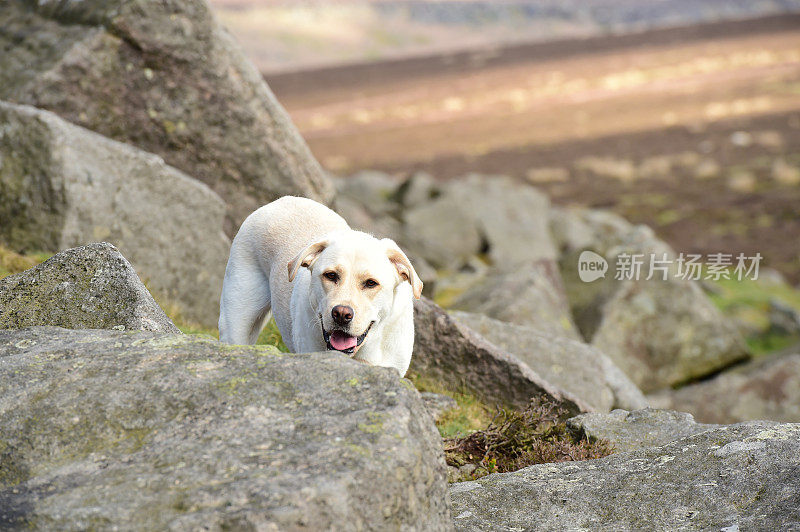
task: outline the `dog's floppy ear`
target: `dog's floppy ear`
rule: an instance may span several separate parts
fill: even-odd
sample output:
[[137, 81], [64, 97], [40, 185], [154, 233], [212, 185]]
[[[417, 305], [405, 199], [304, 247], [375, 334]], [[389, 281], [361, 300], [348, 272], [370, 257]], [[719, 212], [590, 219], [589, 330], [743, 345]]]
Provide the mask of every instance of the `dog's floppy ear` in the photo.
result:
[[293, 259], [288, 264], [288, 276], [289, 282], [292, 282], [296, 275], [300, 267], [310, 267], [320, 254], [329, 244], [328, 240], [323, 240], [310, 245], [303, 250]]
[[397, 270], [401, 278], [407, 281], [411, 284], [415, 298], [420, 299], [423, 288], [423, 284], [404, 252], [399, 248], [395, 242], [390, 239], [382, 239], [387, 245], [387, 256]]

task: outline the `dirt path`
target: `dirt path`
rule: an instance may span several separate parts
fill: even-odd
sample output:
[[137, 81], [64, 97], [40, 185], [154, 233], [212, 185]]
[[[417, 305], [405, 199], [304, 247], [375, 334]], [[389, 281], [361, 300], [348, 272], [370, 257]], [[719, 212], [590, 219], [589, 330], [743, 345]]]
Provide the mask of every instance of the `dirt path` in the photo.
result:
[[[480, 55], [470, 54], [312, 72], [269, 81], [317, 156], [328, 169], [344, 173], [363, 168], [381, 168], [400, 173], [424, 169], [441, 178], [456, 177], [470, 171], [507, 174], [530, 180], [551, 194], [556, 202], [608, 207], [636, 221], [649, 223], [679, 250], [706, 252], [763, 252], [767, 264], [800, 281], [800, 16], [784, 17], [654, 32], [632, 36], [522, 47]], [[357, 84], [359, 69], [367, 73]]]

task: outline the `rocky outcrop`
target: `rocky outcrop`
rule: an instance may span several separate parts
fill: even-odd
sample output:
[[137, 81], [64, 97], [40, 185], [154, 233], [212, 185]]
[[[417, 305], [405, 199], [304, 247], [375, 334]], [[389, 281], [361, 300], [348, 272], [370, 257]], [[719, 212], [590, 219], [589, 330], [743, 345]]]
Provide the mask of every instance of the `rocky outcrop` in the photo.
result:
[[0, 240], [17, 249], [56, 251], [102, 240], [117, 246], [155, 293], [178, 304], [185, 318], [213, 326], [218, 316], [218, 302], [230, 243], [223, 233], [225, 207], [220, 198], [209, 188], [168, 165], [159, 157], [106, 138], [62, 120], [55, 114], [30, 107], [0, 102], [0, 214]]
[[785, 352], [767, 356], [726, 371], [708, 380], [689, 385], [679, 389], [660, 392], [651, 396], [654, 405], [664, 408], [673, 408], [693, 413], [697, 419], [710, 423], [729, 423], [759, 419], [795, 422], [800, 421], [800, 349], [795, 348]]
[[725, 319], [696, 283], [684, 281], [641, 280], [625, 283], [603, 307], [603, 319], [591, 343], [608, 355], [645, 392], [680, 384], [706, 376], [748, 358], [746, 345], [734, 323]]
[[310, 530], [351, 529], [450, 530], [442, 443], [416, 391], [388, 369], [363, 365], [337, 353], [289, 355], [267, 347], [224, 346], [215, 341], [184, 335], [34, 328], [0, 333], [0, 528], [84, 529], [89, 528], [166, 530], [213, 529]]
[[554, 530], [577, 529], [640, 530], [710, 530], [793, 529], [800, 525], [800, 425], [753, 422], [713, 429], [664, 445], [583, 462], [568, 462], [533, 466], [511, 473], [493, 474], [476, 481], [454, 484], [450, 491], [456, 530]]
[[179, 331], [153, 299], [128, 261], [111, 244], [99, 243], [68, 250], [58, 254], [36, 267], [0, 280], [0, 329], [17, 329], [40, 325], [47, 325], [75, 329], [120, 329], [178, 333]]
[[[676, 278], [676, 255], [665, 243], [657, 239], [650, 228], [633, 225], [612, 213], [590, 210], [554, 210], [551, 220], [551, 229], [561, 254], [559, 264], [566, 294], [576, 323], [584, 337], [606, 354], [645, 392], [678, 385], [717, 372], [749, 357], [746, 346], [734, 323], [726, 319], [703, 292], [698, 283]], [[588, 282], [581, 281], [578, 270], [579, 257], [585, 249], [595, 252], [607, 261], [609, 268], [604, 277]], [[621, 254], [640, 255], [645, 262], [638, 279], [615, 278], [617, 259]], [[669, 260], [666, 281], [659, 270], [647, 281], [650, 257]]]
[[261, 205], [283, 195], [292, 194], [328, 201], [333, 191], [302, 138], [257, 71], [228, 32], [221, 27], [205, 0], [179, 0], [166, 3], [153, 0], [134, 1], [30, 2], [10, 0], [0, 14], [0, 98], [51, 110], [69, 121], [163, 157], [167, 163], [206, 183], [228, 203], [229, 236], [245, 216]]
[[616, 452], [624, 452], [651, 447], [656, 447], [715, 428], [720, 426], [696, 422], [690, 413], [647, 408], [629, 412], [625, 410], [615, 410], [609, 413], [588, 413], [577, 416], [568, 420], [567, 425], [570, 429], [589, 439], [601, 439], [610, 442]]
[[580, 398], [598, 412], [607, 412], [613, 408], [635, 409], [647, 407], [647, 402], [641, 392], [613, 362], [596, 348], [579, 341], [544, 334], [534, 329], [500, 321], [478, 314], [462, 312], [451, 312], [452, 316], [498, 347], [515, 356], [546, 380]]
[[487, 403], [523, 408], [535, 397], [573, 413], [593, 411], [587, 402], [547, 381], [515, 356], [497, 347], [452, 317], [427, 298], [415, 301], [415, 342], [410, 371], [436, 380], [455, 390], [465, 387]]
[[456, 268], [478, 253], [483, 253], [498, 270], [510, 270], [542, 260], [552, 261], [557, 256], [548, 230], [549, 199], [531, 187], [500, 176], [470, 175], [441, 185], [432, 199], [408, 209], [403, 214], [407, 231], [406, 244], [438, 268]]
[[499, 320], [531, 328], [547, 336], [567, 338], [577, 340], [581, 338], [573, 322], [565, 295], [556, 263], [552, 261], [542, 260], [511, 271], [499, 271], [495, 270], [488, 272], [457, 296], [448, 308], [476, 313], [480, 313]]

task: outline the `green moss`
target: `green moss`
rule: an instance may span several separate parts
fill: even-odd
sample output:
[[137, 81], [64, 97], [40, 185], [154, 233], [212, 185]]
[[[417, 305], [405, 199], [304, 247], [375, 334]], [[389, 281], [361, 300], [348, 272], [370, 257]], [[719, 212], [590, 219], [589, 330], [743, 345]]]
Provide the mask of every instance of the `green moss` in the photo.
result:
[[458, 287], [454, 286], [447, 288], [437, 290], [433, 298], [435, 303], [444, 308], [449, 308], [465, 291], [467, 287]]
[[141, 428], [137, 429], [125, 429], [126, 438], [130, 445], [129, 452], [136, 452], [142, 449], [142, 447], [146, 444], [149, 437], [153, 430], [152, 428]]
[[340, 445], [346, 449], [356, 454], [361, 456], [368, 457], [372, 455], [371, 451], [366, 447], [360, 445], [347, 442], [341, 442]]
[[400, 382], [402, 386], [409, 390], [415, 390], [417, 389], [414, 385], [409, 379], [410, 378], [405, 378], [400, 380]]
[[223, 382], [217, 384], [217, 388], [219, 389], [228, 395], [236, 395], [240, 386], [247, 383], [247, 378], [244, 376], [236, 376], [238, 377], [233, 377]]
[[491, 419], [492, 409], [465, 389], [454, 390], [443, 383], [410, 372], [407, 377], [419, 391], [431, 392], [449, 396], [455, 400], [457, 404], [456, 408], [444, 413], [437, 422], [437, 427], [443, 438], [467, 435], [479, 429], [487, 426]]
[[736, 279], [721, 279], [711, 282], [712, 291], [709, 295], [714, 304], [728, 317], [742, 323], [751, 331], [745, 338], [754, 355], [758, 356], [787, 347], [800, 341], [800, 337], [786, 334], [770, 328], [769, 314], [770, 304], [773, 300], [800, 311], [800, 290], [785, 284], [770, 282], [764, 280]]
[[383, 432], [383, 424], [385, 419], [385, 415], [377, 413], [369, 412], [367, 415], [368, 422], [359, 424], [358, 427], [360, 431], [370, 434], [377, 434]]

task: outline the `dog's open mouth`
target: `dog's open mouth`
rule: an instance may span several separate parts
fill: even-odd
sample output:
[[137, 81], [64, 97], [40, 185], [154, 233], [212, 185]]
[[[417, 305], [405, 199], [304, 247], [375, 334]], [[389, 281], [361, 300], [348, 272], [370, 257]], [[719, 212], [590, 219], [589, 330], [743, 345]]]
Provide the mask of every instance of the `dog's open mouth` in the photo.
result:
[[323, 330], [323, 336], [329, 350], [336, 350], [348, 354], [354, 354], [356, 350], [360, 347], [374, 323], [373, 320], [361, 336], [352, 336], [341, 330], [335, 330], [330, 332]]

